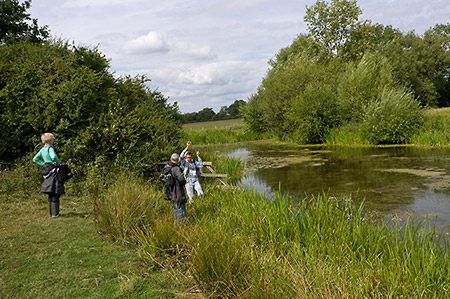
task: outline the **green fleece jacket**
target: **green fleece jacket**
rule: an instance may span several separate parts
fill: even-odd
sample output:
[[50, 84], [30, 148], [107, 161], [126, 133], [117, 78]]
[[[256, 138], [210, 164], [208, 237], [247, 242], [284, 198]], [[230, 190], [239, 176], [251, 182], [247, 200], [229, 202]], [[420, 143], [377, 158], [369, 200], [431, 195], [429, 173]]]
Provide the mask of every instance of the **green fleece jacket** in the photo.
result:
[[50, 144], [45, 144], [43, 148], [34, 156], [33, 161], [38, 164], [40, 165], [44, 165], [46, 163], [53, 163], [60, 164], [59, 158], [57, 156], [53, 148]]

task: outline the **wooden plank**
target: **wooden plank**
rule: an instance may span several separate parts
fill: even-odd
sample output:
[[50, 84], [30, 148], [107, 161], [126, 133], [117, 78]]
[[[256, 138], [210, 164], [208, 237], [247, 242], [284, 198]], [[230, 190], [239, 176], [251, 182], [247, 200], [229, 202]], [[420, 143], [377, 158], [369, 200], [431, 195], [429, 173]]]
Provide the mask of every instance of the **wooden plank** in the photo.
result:
[[[206, 177], [214, 177], [218, 179], [222, 184], [224, 186], [228, 186], [228, 184], [223, 180], [220, 178], [227, 178], [227, 174], [220, 174], [216, 173], [214, 169], [210, 166], [212, 166], [212, 162], [208, 161], [204, 161], [203, 164], [211, 173], [204, 173], [203, 170], [201, 176]], [[163, 161], [158, 163], [160, 164], [158, 165], [164, 165], [168, 163], [170, 161]]]
[[[211, 166], [212, 164], [212, 162], [206, 161], [202, 163], [204, 164], [202, 165], [207, 166]], [[170, 161], [164, 161], [157, 163], [160, 165], [164, 165], [168, 163]]]
[[[213, 167], [207, 166], [205, 167], [209, 170], [210, 170], [213, 175], [217, 175], [217, 173], [211, 168]], [[227, 186], [228, 184], [223, 180], [219, 178], [218, 179], [223, 185]]]
[[210, 177], [225, 178], [227, 177], [227, 174], [207, 173], [202, 173], [201, 176], [204, 177]]

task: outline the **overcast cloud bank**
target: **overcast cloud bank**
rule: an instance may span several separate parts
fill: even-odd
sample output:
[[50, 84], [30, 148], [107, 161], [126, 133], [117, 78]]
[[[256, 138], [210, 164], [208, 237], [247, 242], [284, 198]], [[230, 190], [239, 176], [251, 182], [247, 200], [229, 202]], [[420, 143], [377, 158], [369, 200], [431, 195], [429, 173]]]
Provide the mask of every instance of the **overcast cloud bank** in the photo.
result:
[[[33, 0], [30, 12], [32, 17], [39, 20], [40, 25], [48, 25], [53, 36], [71, 40], [80, 45], [95, 46], [111, 60], [111, 70], [118, 75], [129, 75], [146, 74], [151, 80], [148, 85], [170, 97], [171, 102], [178, 101], [181, 112], [198, 111], [205, 107], [210, 107], [217, 111], [224, 105], [228, 106], [237, 99], [247, 99], [258, 87], [268, 68], [267, 61], [275, 55], [280, 49], [289, 45], [299, 33], [306, 33], [306, 24], [302, 21], [307, 7], [315, 4], [313, 0], [234, 0], [228, 1], [206, 0], [187, 1], [171, 0], [163, 1], [143, 0]], [[420, 34], [437, 23], [449, 23], [450, 5], [447, 0], [362, 0], [357, 2], [363, 11], [362, 18], [386, 25], [391, 25], [405, 32], [413, 30]]]

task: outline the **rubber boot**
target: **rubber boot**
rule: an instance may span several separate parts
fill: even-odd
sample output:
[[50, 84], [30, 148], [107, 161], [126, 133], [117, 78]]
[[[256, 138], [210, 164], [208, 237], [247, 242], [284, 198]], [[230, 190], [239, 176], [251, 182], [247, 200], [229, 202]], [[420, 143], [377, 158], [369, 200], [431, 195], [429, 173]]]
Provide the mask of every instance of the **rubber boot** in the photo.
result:
[[59, 217], [59, 202], [51, 202], [51, 216], [54, 218]]
[[48, 202], [50, 217], [54, 216], [53, 215], [52, 210], [52, 202]]
[[55, 208], [56, 216], [59, 217], [60, 217], [59, 210], [60, 204], [59, 200], [57, 203], [56, 201], [56, 210]]

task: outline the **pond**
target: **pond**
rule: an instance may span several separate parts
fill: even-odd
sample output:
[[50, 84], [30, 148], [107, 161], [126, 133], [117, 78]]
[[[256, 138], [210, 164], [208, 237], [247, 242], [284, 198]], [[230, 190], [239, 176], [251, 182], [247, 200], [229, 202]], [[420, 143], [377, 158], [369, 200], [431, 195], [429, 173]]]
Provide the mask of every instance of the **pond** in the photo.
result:
[[248, 171], [236, 184], [242, 187], [255, 189], [270, 196], [275, 191], [279, 190], [294, 195], [316, 195], [324, 192], [330, 197], [350, 196], [357, 204], [364, 200], [364, 210], [379, 213], [387, 222], [396, 221], [404, 221], [411, 216], [417, 221], [429, 219], [437, 231], [449, 233], [450, 224], [450, 148], [386, 147], [306, 147], [293, 144], [283, 144], [267, 141], [214, 146], [221, 154], [232, 157], [239, 157], [244, 161]]

